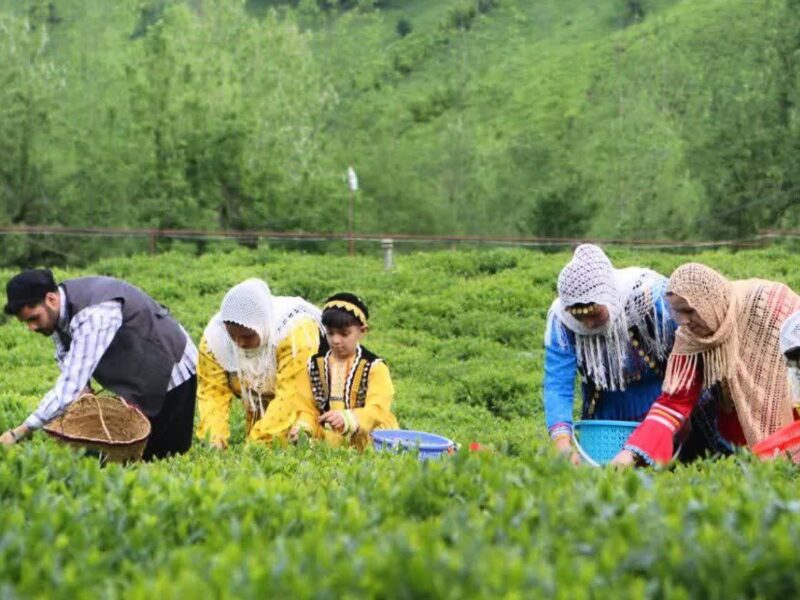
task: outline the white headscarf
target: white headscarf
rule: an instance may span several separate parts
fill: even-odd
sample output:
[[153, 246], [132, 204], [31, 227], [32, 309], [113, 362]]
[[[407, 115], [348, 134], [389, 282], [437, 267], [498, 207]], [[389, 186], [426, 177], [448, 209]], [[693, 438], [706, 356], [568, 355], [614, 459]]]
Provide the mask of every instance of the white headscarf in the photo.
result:
[[[788, 351], [794, 348], [800, 347], [800, 312], [795, 312], [786, 319], [783, 324], [780, 331], [779, 346], [781, 354], [785, 354]], [[800, 371], [795, 365], [787, 368], [787, 372], [788, 379], [793, 402], [796, 404], [800, 404]]]
[[[564, 330], [564, 326], [574, 333], [577, 359], [578, 363], [597, 386], [604, 390], [625, 390], [624, 367], [629, 348], [628, 328], [635, 326], [647, 350], [659, 360], [665, 360], [672, 345], [674, 332], [663, 296], [667, 279], [652, 270], [639, 268], [615, 269], [609, 259], [599, 247], [591, 244], [584, 244], [577, 247], [572, 259], [560, 273], [557, 286], [559, 296], [550, 307], [545, 336], [546, 343], [568, 348], [569, 343]], [[606, 324], [598, 328], [590, 329], [566, 310], [570, 305], [595, 303], [605, 306], [610, 314]], [[647, 323], [648, 315], [653, 321], [652, 334]], [[656, 322], [659, 312], [661, 321]]]
[[[225, 371], [237, 373], [243, 392], [247, 397], [251, 410], [260, 414], [263, 410], [260, 402], [256, 402], [252, 395], [274, 394], [277, 372], [277, 345], [290, 334], [295, 321], [300, 318], [310, 318], [315, 321], [321, 331], [321, 313], [318, 308], [299, 297], [274, 297], [265, 281], [252, 277], [231, 288], [223, 299], [220, 310], [210, 321], [204, 333], [210, 350]], [[237, 324], [257, 332], [260, 341], [257, 348], [245, 350], [238, 347], [230, 337], [225, 327], [226, 322]], [[297, 352], [293, 346], [293, 355]]]

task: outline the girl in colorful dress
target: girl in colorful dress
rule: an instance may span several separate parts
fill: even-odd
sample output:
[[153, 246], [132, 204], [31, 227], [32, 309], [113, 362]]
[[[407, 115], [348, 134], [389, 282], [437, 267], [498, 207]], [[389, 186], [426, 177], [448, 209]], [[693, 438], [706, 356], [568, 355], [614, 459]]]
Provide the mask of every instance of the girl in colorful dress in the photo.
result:
[[307, 360], [317, 351], [321, 332], [319, 309], [299, 297], [274, 297], [265, 281], [256, 278], [247, 280], [230, 289], [223, 299], [220, 311], [210, 320], [201, 340], [198, 367], [198, 404], [200, 419], [197, 435], [219, 448], [227, 447], [230, 434], [229, 425], [230, 406], [233, 395], [242, 399], [246, 417], [246, 434], [248, 441], [269, 442], [274, 439], [283, 439], [302, 413], [314, 414], [317, 410], [304, 393]]
[[[702, 264], [690, 263], [681, 266], [670, 276], [667, 298], [679, 324], [674, 347], [669, 359], [662, 394], [613, 462], [619, 465], [667, 463], [673, 455], [673, 437], [692, 415], [692, 427], [706, 425], [711, 451], [719, 446], [753, 446], [795, 419], [786, 379], [786, 366], [779, 344], [780, 329], [787, 317], [800, 308], [800, 298], [782, 283], [760, 280], [730, 281], [721, 274]], [[696, 420], [695, 412], [707, 417]], [[710, 401], [698, 403], [702, 396]]]
[[369, 311], [366, 305], [358, 296], [348, 293], [339, 293], [327, 299], [322, 314], [322, 323], [326, 331], [326, 337], [320, 344], [319, 352], [309, 359], [306, 395], [312, 399], [317, 411], [315, 419], [307, 413], [301, 415], [290, 433], [290, 439], [295, 439], [302, 429], [314, 438], [324, 437], [329, 444], [336, 446], [346, 443], [362, 449], [369, 443], [371, 432], [376, 429], [397, 429], [399, 424], [390, 409], [395, 393], [388, 367], [382, 359], [365, 348], [360, 343], [368, 328]]
[[572, 259], [560, 273], [558, 281], [558, 297], [549, 309], [545, 342], [544, 405], [547, 427], [553, 444], [560, 453], [570, 456], [574, 464], [579, 461], [572, 444], [573, 403], [576, 375], [582, 379], [582, 419], [641, 420], [660, 393], [665, 364], [673, 343], [675, 326], [665, 301], [666, 278], [651, 270], [640, 268], [615, 269], [606, 254], [597, 246], [585, 244], [577, 248]]

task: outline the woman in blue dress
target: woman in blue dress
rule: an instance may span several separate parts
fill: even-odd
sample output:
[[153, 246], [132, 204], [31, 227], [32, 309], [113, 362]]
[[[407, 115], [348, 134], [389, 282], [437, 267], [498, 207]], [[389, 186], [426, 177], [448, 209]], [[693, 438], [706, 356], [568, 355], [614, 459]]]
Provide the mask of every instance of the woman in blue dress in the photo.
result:
[[580, 461], [572, 445], [575, 379], [580, 376], [582, 396], [581, 419], [641, 421], [660, 392], [666, 363], [673, 344], [676, 325], [671, 316], [665, 298], [667, 278], [649, 269], [637, 268], [616, 269], [600, 247], [585, 243], [575, 250], [573, 258], [560, 273], [557, 286], [558, 296], [549, 309], [545, 342], [544, 405], [546, 423], [552, 443], [559, 453], [568, 455], [575, 464]]

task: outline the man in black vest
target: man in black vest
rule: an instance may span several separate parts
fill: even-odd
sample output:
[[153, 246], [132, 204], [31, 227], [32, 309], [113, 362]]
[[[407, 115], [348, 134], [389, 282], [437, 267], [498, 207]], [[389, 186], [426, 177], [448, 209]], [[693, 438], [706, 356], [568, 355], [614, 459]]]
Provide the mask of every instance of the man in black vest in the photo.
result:
[[59, 415], [76, 399], [93, 378], [101, 385], [141, 409], [151, 422], [152, 431], [143, 455], [146, 460], [186, 452], [191, 446], [195, 406], [197, 349], [185, 331], [166, 309], [133, 285], [111, 277], [86, 277], [66, 280], [58, 287], [50, 270], [37, 269], [22, 272], [8, 282], [5, 313], [15, 316], [34, 332], [53, 338], [61, 374], [56, 383], [24, 423], [0, 436], [0, 444], [12, 444]]

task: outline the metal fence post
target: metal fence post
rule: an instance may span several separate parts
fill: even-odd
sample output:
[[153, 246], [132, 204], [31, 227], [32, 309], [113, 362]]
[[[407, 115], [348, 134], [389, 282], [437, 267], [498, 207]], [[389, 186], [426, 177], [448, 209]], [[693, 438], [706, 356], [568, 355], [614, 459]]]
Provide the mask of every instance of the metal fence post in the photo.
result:
[[157, 230], [151, 230], [149, 236], [149, 252], [151, 255], [155, 255], [157, 251]]
[[384, 269], [388, 271], [394, 268], [393, 249], [393, 239], [386, 238], [381, 240], [381, 246], [383, 250], [384, 260]]

